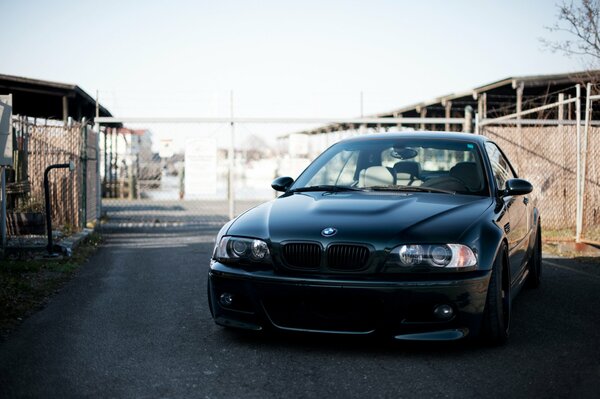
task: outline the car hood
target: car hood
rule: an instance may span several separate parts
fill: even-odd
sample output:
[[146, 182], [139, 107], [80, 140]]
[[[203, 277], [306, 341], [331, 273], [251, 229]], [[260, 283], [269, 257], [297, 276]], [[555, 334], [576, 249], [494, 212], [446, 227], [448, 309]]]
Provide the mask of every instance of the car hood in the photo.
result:
[[[303, 193], [287, 194], [250, 210], [235, 219], [226, 234], [260, 238], [273, 242], [304, 240], [326, 242], [363, 242], [382, 245], [388, 247], [401, 242], [459, 242], [462, 235], [493, 203], [492, 199], [487, 197], [433, 193], [414, 193], [350, 192], [336, 193], [309, 192]], [[333, 226], [338, 231], [334, 236], [325, 238], [321, 235], [322, 229]]]

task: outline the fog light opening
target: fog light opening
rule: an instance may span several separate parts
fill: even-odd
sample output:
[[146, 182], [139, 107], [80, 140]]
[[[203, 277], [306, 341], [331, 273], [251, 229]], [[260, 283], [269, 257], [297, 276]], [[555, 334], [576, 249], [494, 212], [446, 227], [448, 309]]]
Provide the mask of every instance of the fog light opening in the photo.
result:
[[219, 298], [219, 301], [221, 305], [225, 307], [229, 307], [232, 305], [233, 301], [233, 294], [229, 293], [222, 293]]
[[453, 317], [454, 313], [453, 307], [447, 304], [441, 304], [443, 305], [439, 305], [434, 308], [433, 313], [436, 318], [440, 320], [447, 320]]

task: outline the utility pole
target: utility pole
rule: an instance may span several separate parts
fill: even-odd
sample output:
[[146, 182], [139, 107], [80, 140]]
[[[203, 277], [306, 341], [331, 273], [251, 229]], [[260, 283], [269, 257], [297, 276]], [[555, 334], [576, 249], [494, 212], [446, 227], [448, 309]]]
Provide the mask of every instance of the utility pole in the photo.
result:
[[[99, 154], [100, 144], [100, 126], [96, 119], [100, 117], [99, 106], [99, 92], [100, 91], [96, 90], [96, 104], [94, 126], [94, 130], [96, 133], [96, 194], [96, 219], [99, 220], [101, 216], [102, 210], [102, 185], [100, 177], [100, 158]], [[104, 158], [106, 158], [106, 135], [105, 135]]]
[[233, 219], [235, 215], [235, 211], [234, 207], [235, 203], [234, 192], [234, 186], [235, 150], [234, 142], [235, 136], [235, 128], [233, 120], [234, 115], [233, 96], [233, 90], [231, 90], [230, 95], [230, 113], [231, 121], [230, 125], [231, 129], [230, 134], [230, 145], [228, 153], [229, 162], [228, 181], [228, 193], [229, 219]]
[[360, 117], [363, 118], [364, 116], [364, 100], [363, 91], [361, 91], [360, 94]]

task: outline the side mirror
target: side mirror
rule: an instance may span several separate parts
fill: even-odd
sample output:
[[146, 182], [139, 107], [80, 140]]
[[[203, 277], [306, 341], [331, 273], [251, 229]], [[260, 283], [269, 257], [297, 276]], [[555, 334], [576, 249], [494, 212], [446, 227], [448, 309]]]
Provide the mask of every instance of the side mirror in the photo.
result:
[[532, 192], [533, 188], [532, 184], [526, 180], [517, 178], [513, 178], [508, 180], [505, 185], [505, 189], [502, 195], [503, 197], [508, 196], [513, 196], [524, 195]]
[[290, 177], [277, 177], [271, 184], [271, 186], [274, 190], [282, 192], [286, 192], [293, 183], [294, 181], [295, 180]]

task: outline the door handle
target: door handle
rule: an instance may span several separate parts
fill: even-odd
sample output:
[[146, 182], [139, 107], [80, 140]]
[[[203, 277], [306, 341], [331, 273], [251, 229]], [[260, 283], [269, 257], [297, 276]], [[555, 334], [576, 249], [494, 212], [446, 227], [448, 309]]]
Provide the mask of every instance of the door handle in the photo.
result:
[[523, 202], [526, 206], [529, 202], [529, 198], [528, 197], [524, 197], [523, 200]]

